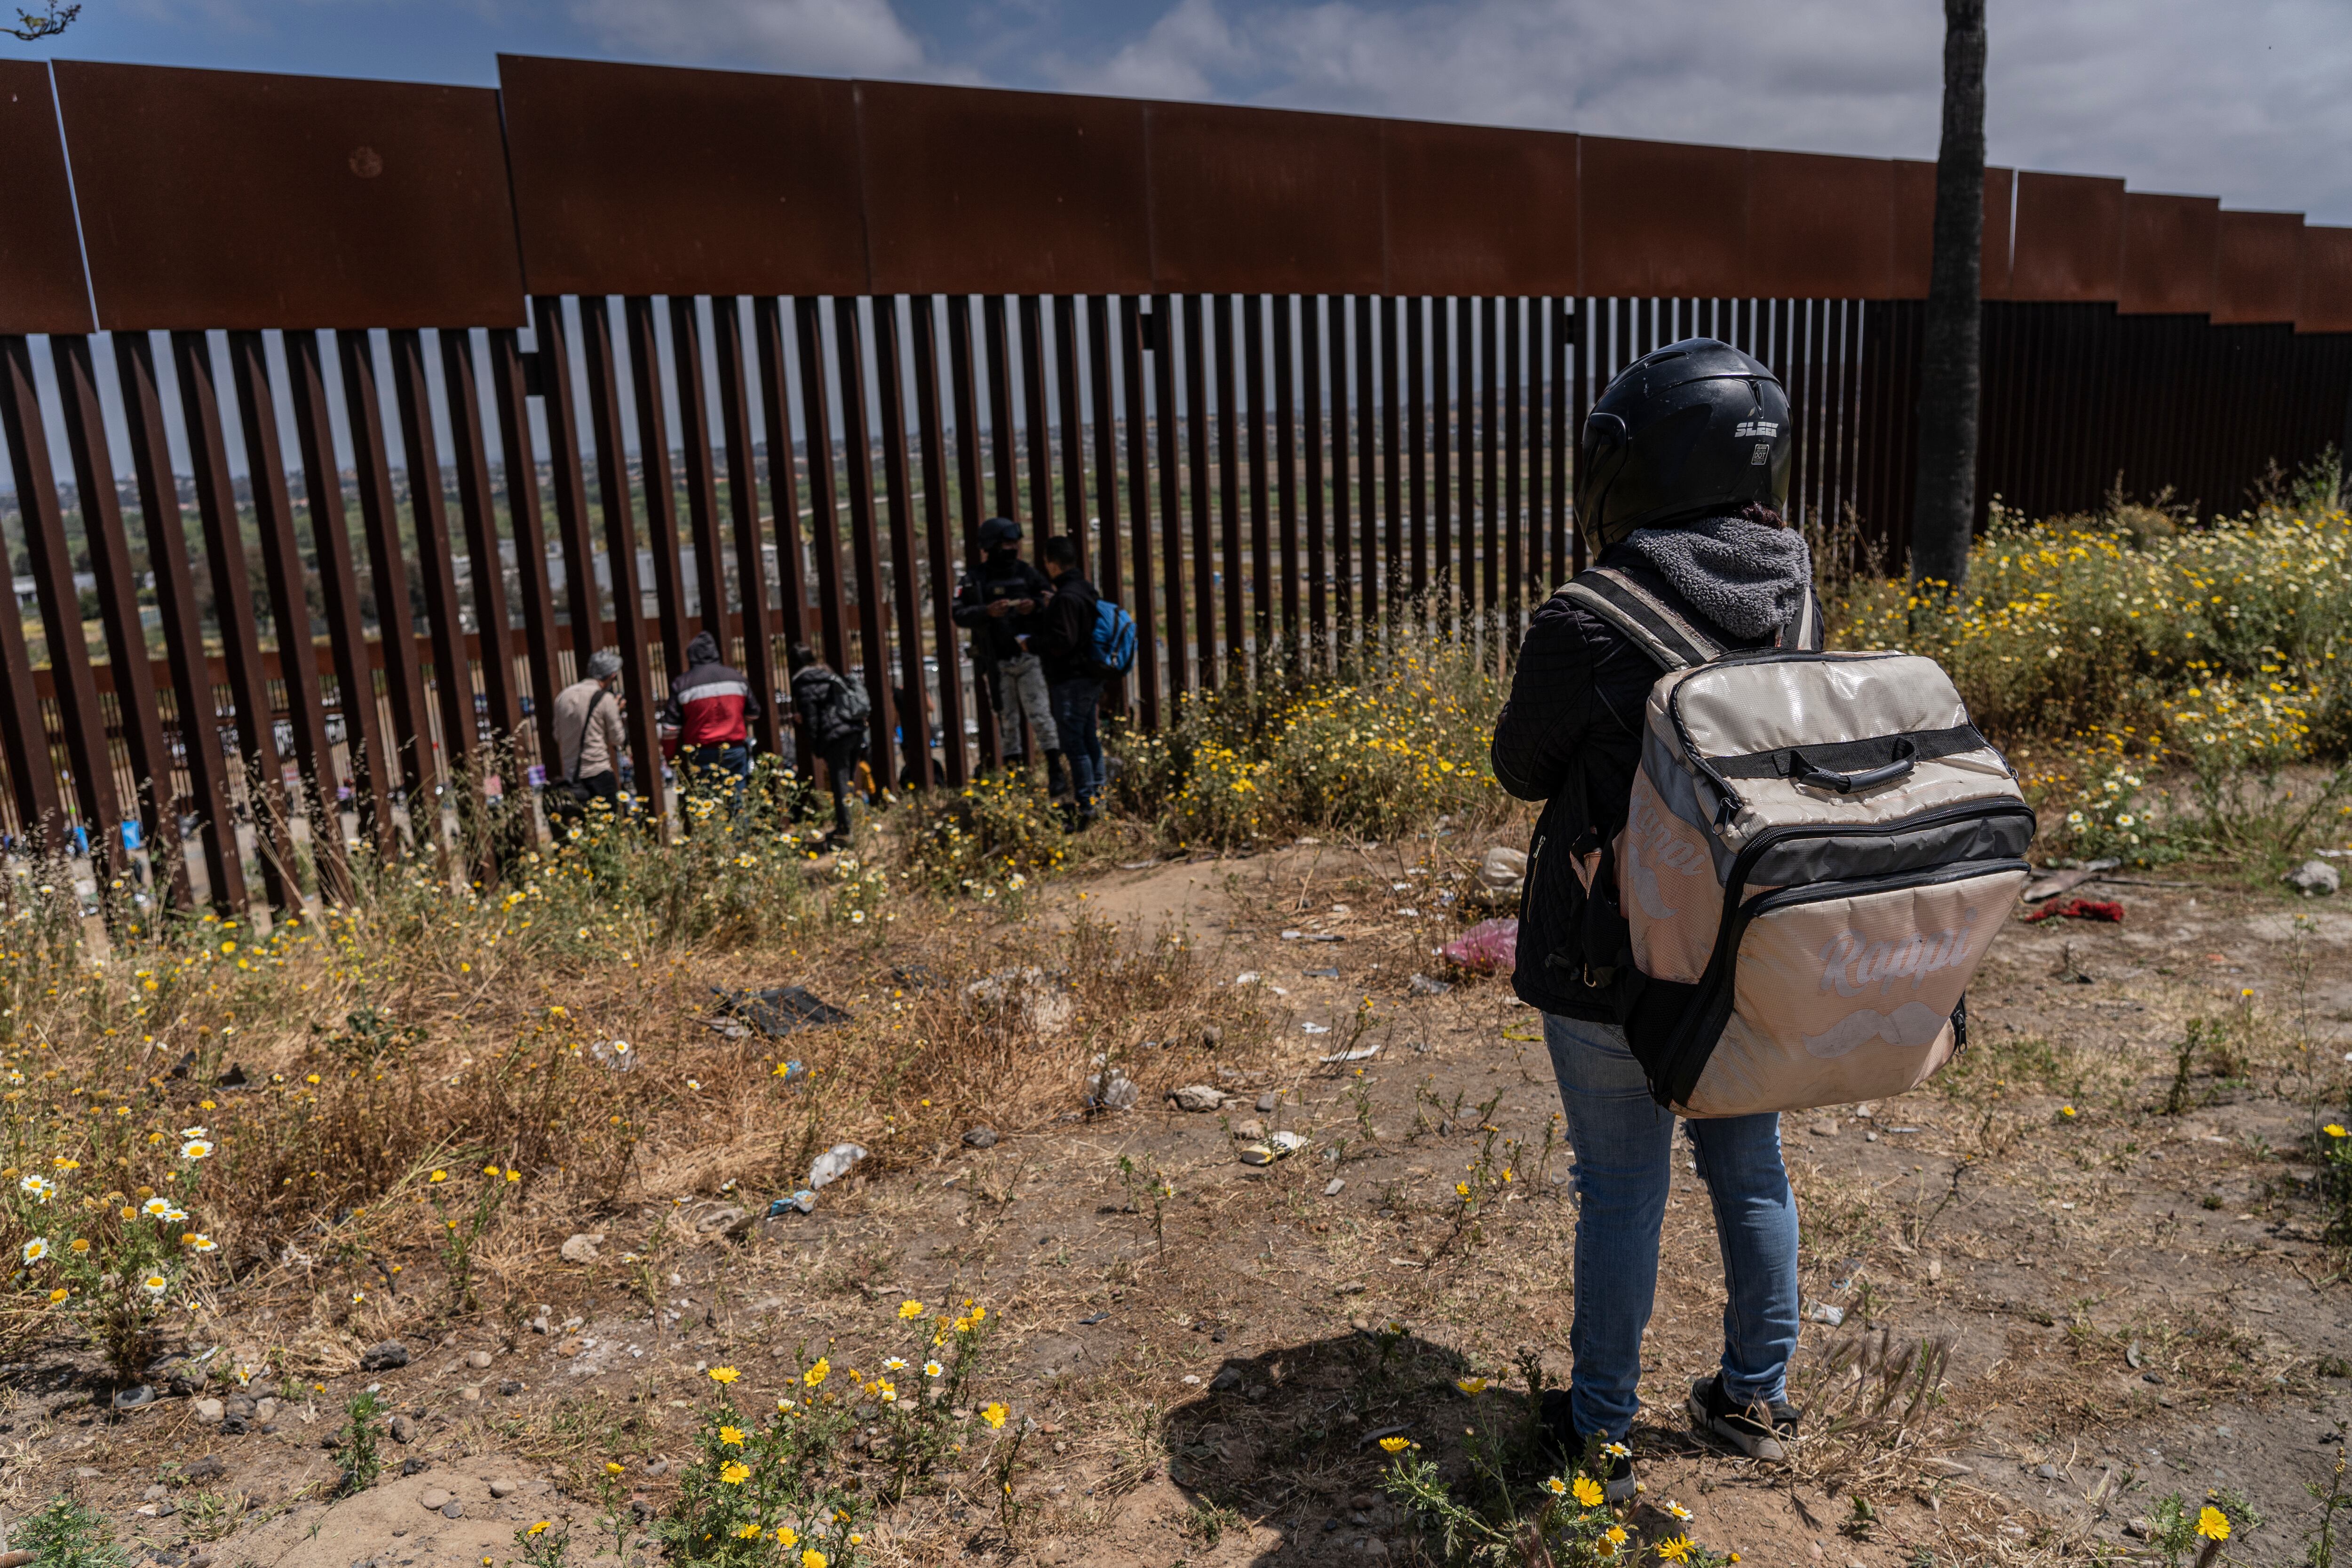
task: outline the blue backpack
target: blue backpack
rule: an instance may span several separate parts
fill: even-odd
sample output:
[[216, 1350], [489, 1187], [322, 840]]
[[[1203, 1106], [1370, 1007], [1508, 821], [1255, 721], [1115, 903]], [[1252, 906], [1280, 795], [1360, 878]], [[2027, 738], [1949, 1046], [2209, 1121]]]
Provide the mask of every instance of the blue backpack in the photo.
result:
[[1098, 601], [1093, 638], [1096, 661], [1108, 675], [1124, 675], [1133, 667], [1137, 646], [1137, 627], [1132, 616], [1116, 603], [1106, 599]]

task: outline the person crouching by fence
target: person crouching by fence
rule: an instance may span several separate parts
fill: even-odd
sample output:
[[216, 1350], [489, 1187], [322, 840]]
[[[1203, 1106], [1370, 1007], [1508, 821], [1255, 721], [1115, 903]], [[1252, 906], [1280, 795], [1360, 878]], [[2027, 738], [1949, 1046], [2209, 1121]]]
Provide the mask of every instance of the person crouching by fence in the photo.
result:
[[563, 777], [548, 784], [543, 799], [550, 824], [560, 842], [588, 822], [592, 806], [597, 802], [615, 819], [626, 813], [618, 772], [625, 743], [621, 658], [612, 649], [599, 649], [589, 656], [584, 677], [561, 691], [555, 699], [554, 722]]
[[[697, 635], [686, 647], [687, 671], [674, 681], [659, 720], [679, 732], [678, 763], [685, 800], [699, 797], [723, 799], [730, 817], [740, 810], [751, 769], [748, 723], [760, 716], [760, 707], [743, 673], [723, 663], [718, 639], [708, 631]], [[684, 813], [691, 826], [690, 808]]]
[[823, 843], [829, 849], [845, 848], [853, 841], [847, 795], [870, 718], [870, 700], [861, 684], [833, 670], [805, 644], [793, 643], [786, 651], [793, 698], [814, 757], [824, 762], [835, 807], [835, 826]]
[[971, 630], [974, 668], [991, 680], [1003, 755], [1024, 767], [1029, 755], [1020, 745], [1024, 721], [1045, 761], [1050, 796], [1060, 799], [1067, 794], [1060, 740], [1052, 714], [1050, 695], [1034, 639], [1041, 628], [1041, 613], [1053, 595], [1052, 582], [1021, 556], [1022, 531], [1016, 522], [1002, 517], [988, 519], [980, 531], [981, 556], [961, 582], [951, 613], [955, 623]]

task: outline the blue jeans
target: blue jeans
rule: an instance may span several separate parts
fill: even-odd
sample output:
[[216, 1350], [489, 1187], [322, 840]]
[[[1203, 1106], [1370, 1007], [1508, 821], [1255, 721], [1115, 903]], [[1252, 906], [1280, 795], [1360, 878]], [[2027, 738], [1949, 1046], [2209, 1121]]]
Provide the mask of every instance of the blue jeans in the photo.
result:
[[683, 780], [689, 794], [724, 798], [730, 816], [740, 811], [751, 766], [748, 746], [741, 742], [693, 745], [683, 749], [681, 756]]
[[[1564, 1102], [1579, 1200], [1574, 1265], [1571, 1411], [1579, 1433], [1622, 1439], [1637, 1412], [1642, 1342], [1654, 1304], [1662, 1221], [1669, 1192], [1675, 1117], [1655, 1103], [1621, 1028], [1546, 1014], [1544, 1033]], [[1735, 1404], [1784, 1397], [1786, 1371], [1798, 1341], [1798, 1220], [1780, 1152], [1778, 1114], [1688, 1121], [1685, 1125], [1699, 1173], [1710, 1192], [1727, 1291], [1722, 1369], [1725, 1392]]]
[[1083, 811], [1095, 806], [1104, 783], [1104, 760], [1097, 730], [1097, 712], [1102, 686], [1099, 679], [1083, 679], [1056, 683], [1050, 689], [1053, 721], [1070, 768], [1075, 802]]

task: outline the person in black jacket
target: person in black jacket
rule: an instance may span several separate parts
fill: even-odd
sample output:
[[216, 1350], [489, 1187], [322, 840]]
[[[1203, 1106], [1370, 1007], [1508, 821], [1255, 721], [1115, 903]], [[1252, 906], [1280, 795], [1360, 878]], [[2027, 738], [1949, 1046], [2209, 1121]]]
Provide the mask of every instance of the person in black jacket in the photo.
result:
[[1024, 721], [1045, 759], [1050, 795], [1058, 797], [1065, 794], [1061, 749], [1038, 653], [1030, 646], [1040, 626], [1040, 614], [1054, 593], [1051, 581], [1021, 557], [1022, 531], [1016, 522], [1002, 517], [988, 519], [980, 531], [981, 556], [961, 582], [950, 613], [955, 623], [971, 630], [974, 668], [991, 681], [1002, 750], [1008, 761], [1018, 756], [1025, 765], [1028, 754], [1020, 745]]
[[[1568, 1118], [1579, 1192], [1570, 1390], [1546, 1395], [1543, 1415], [1551, 1441], [1572, 1456], [1596, 1436], [1612, 1445], [1604, 1489], [1612, 1502], [1633, 1496], [1635, 1482], [1622, 1440], [1637, 1408], [1642, 1340], [1652, 1308], [1675, 1119], [1657, 1103], [1626, 1037], [1641, 988], [1613, 893], [1613, 857], [1594, 857], [1624, 826], [1640, 758], [1648, 696], [1662, 670], [1630, 637], [1562, 591], [1538, 609], [1520, 647], [1510, 696], [1496, 724], [1491, 754], [1497, 779], [1511, 795], [1545, 803], [1534, 832], [1523, 895], [1514, 990], [1539, 1010]], [[1791, 444], [1785, 395], [1767, 367], [1720, 342], [1694, 339], [1656, 352], [1625, 370], [1593, 405], [1584, 435], [1575, 515], [1594, 558], [1727, 649], [1771, 646], [1818, 622], [1807, 544], [1782, 519]], [[1686, 1121], [1693, 1158], [1712, 1195], [1729, 1293], [1721, 1369], [1692, 1388], [1687, 1408], [1696, 1427], [1757, 1458], [1782, 1459], [1799, 1414], [1785, 1402], [1785, 1374], [1797, 1341], [1797, 1216], [1780, 1149], [1777, 1115]]]
[[1055, 589], [1032, 645], [1039, 653], [1051, 702], [1053, 719], [1070, 773], [1073, 798], [1066, 811], [1071, 826], [1081, 827], [1094, 821], [1103, 780], [1103, 757], [1097, 723], [1104, 676], [1095, 640], [1099, 594], [1078, 570], [1076, 542], [1066, 535], [1045, 540], [1041, 552]]
[[816, 757], [824, 762], [835, 811], [835, 827], [824, 842], [828, 848], [847, 847], [853, 840], [847, 795], [871, 708], [861, 689], [826, 665], [806, 644], [792, 643], [787, 648], [792, 696]]

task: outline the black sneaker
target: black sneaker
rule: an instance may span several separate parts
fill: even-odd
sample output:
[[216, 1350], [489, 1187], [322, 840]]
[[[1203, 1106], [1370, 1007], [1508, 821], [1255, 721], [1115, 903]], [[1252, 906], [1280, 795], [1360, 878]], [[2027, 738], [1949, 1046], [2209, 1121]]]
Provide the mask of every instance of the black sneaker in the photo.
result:
[[1547, 1388], [1542, 1396], [1540, 1415], [1548, 1457], [1559, 1465], [1567, 1478], [1580, 1473], [1595, 1476], [1601, 1482], [1605, 1503], [1613, 1506], [1630, 1500], [1638, 1489], [1628, 1447], [1623, 1442], [1590, 1438], [1575, 1429], [1569, 1391]]
[[1720, 1372], [1693, 1384], [1687, 1406], [1694, 1425], [1700, 1433], [1727, 1444], [1753, 1458], [1780, 1463], [1787, 1458], [1787, 1444], [1794, 1440], [1801, 1413], [1784, 1400], [1738, 1405], [1725, 1394]]

